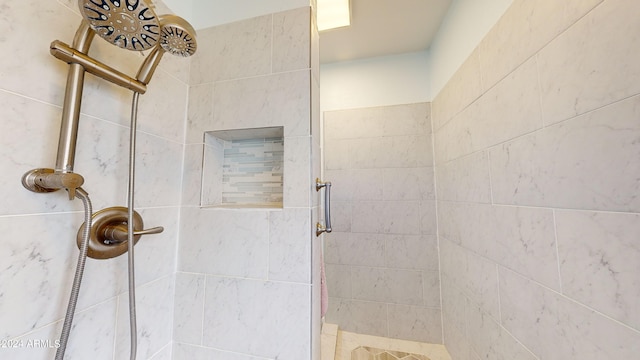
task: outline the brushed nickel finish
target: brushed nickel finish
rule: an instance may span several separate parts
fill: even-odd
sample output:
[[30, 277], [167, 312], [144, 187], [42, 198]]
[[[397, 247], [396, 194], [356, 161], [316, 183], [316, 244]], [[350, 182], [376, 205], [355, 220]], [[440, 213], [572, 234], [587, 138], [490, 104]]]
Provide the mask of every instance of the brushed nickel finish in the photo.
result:
[[39, 168], [26, 172], [22, 178], [22, 183], [25, 188], [37, 193], [43, 193], [56, 191], [63, 188], [68, 190], [69, 198], [71, 201], [75, 197], [76, 189], [80, 188], [85, 181], [81, 175], [74, 173], [67, 173], [57, 172], [52, 169]]
[[82, 66], [85, 71], [120, 86], [139, 93], [143, 94], [148, 90], [145, 84], [113, 68], [74, 49], [68, 45], [58, 40], [54, 40], [50, 46], [50, 53], [57, 58], [71, 64], [78, 64]]
[[145, 1], [139, 0], [79, 0], [78, 4], [82, 15], [96, 33], [107, 41], [121, 48], [136, 51], [148, 50], [154, 47], [158, 41], [160, 29], [159, 21], [153, 10]]
[[196, 33], [195, 29], [185, 20], [175, 15], [164, 15], [160, 16], [161, 32], [160, 46], [167, 52], [176, 56], [188, 57], [194, 54], [197, 49], [197, 45], [195, 37]]
[[325, 203], [324, 210], [325, 214], [324, 218], [325, 222], [325, 225], [322, 225], [319, 221], [316, 225], [316, 236], [320, 236], [323, 233], [332, 233], [330, 210], [330, 191], [332, 186], [331, 182], [323, 182], [317, 178], [316, 181], [316, 191], [320, 191], [323, 187], [325, 190], [325, 198], [324, 196]]
[[[93, 214], [87, 256], [96, 259], [107, 259], [117, 257], [128, 251], [128, 208], [124, 207], [111, 207], [99, 211]], [[162, 227], [156, 227], [149, 229], [143, 230], [144, 226], [142, 218], [139, 213], [134, 211], [133, 213], [134, 245], [137, 243], [142, 235], [160, 233], [165, 229]], [[85, 226], [84, 222], [78, 232], [77, 242], [79, 247], [81, 246], [82, 236]]]

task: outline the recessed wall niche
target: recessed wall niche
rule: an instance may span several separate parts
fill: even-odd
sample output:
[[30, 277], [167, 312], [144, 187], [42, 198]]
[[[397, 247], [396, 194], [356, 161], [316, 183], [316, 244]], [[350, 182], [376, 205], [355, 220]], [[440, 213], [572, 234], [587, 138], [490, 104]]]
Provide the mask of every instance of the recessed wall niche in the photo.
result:
[[267, 128], [241, 129], [204, 132], [204, 152], [201, 206], [252, 208], [282, 208], [283, 198], [283, 172], [284, 146], [283, 127], [271, 127]]

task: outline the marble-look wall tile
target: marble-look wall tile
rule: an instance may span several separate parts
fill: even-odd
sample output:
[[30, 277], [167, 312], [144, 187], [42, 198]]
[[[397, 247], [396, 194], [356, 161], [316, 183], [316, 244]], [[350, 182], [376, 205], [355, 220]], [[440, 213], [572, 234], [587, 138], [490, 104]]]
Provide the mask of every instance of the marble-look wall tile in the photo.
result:
[[468, 313], [467, 325], [470, 345], [473, 351], [478, 354], [480, 359], [522, 360], [537, 360], [538, 358], [529, 351], [519, 342], [504, 329], [500, 325], [497, 320], [483, 312], [481, 308], [473, 307]]
[[53, 104], [61, 104], [64, 94], [64, 88], [68, 65], [52, 57], [47, 50], [52, 40], [59, 39], [66, 42], [73, 38], [75, 30], [80, 23], [79, 16], [57, 2], [51, 1], [44, 3], [33, 1], [15, 3], [8, 1], [2, 1], [3, 9], [0, 18], [0, 33], [13, 35], [0, 37], [0, 44], [3, 49], [11, 49], [13, 56], [5, 56], [0, 62], [1, 69], [0, 76], [0, 88]]
[[272, 360], [262, 357], [256, 357], [244, 354], [225, 351], [204, 347], [176, 342], [173, 347], [173, 360], [181, 360], [185, 359], [194, 360], [208, 360], [212, 359], [221, 360]]
[[333, 232], [350, 232], [352, 225], [352, 207], [350, 202], [340, 201], [331, 201], [331, 208], [332, 224]]
[[312, 188], [316, 185], [310, 175], [311, 170], [310, 158], [311, 150], [311, 138], [308, 136], [301, 136], [297, 137], [286, 137], [284, 143], [284, 157], [283, 196], [283, 207], [309, 207], [311, 204]]
[[269, 217], [269, 279], [311, 284], [311, 219], [310, 209], [288, 209], [286, 208], [281, 211], [271, 211]]
[[552, 0], [516, 0], [482, 41], [478, 47], [482, 77], [482, 84], [485, 91], [490, 88], [525, 61], [532, 56], [550, 41], [563, 32], [596, 6], [604, 0], [588, 0], [577, 2], [559, 2]]
[[[380, 235], [384, 241], [384, 266], [390, 267], [421, 270], [437, 271], [439, 268], [437, 238], [435, 235]], [[373, 264], [369, 266], [377, 266]]]
[[[640, 93], [640, 55], [634, 50], [640, 46], [640, 39], [628, 35], [640, 32], [640, 26], [633, 16], [640, 10], [640, 3], [621, 0], [605, 1], [594, 11], [588, 14], [538, 53], [542, 100], [546, 124], [552, 124]], [[589, 3], [596, 3], [600, 1], [580, 2], [580, 7], [590, 8]]]
[[360, 202], [353, 202], [352, 224], [351, 228], [353, 232], [364, 233], [405, 234], [420, 234], [420, 203], [407, 201], [387, 201], [381, 202], [364, 201]]
[[193, 86], [189, 88], [187, 120], [185, 135], [185, 143], [192, 144], [202, 143], [205, 132], [213, 130], [215, 126], [213, 122], [213, 99], [214, 83], [209, 83], [205, 84]]
[[480, 68], [478, 54], [478, 50], [475, 50], [460, 67], [442, 90], [438, 93], [436, 99], [432, 102], [433, 125], [434, 132], [438, 130], [456, 115], [479, 97], [482, 93], [482, 89], [480, 79]]
[[420, 202], [420, 233], [424, 235], [431, 235], [437, 233], [436, 208], [436, 201], [425, 200]]
[[0, 227], [6, 233], [5, 251], [0, 252], [0, 280], [3, 284], [0, 293], [0, 331], [0, 339], [13, 338], [51, 323], [63, 317], [72, 281], [72, 264], [77, 253], [75, 242], [77, 227], [81, 223], [75, 214], [62, 214], [58, 215], [43, 215], [24, 217], [0, 217]]
[[423, 306], [430, 308], [434, 308], [441, 309], [440, 273], [436, 269], [435, 271], [422, 271], [421, 276], [422, 276], [423, 290]]
[[147, 93], [140, 97], [138, 116], [138, 130], [155, 135], [176, 142], [184, 142], [185, 134], [185, 116], [187, 113], [187, 107], [189, 87], [164, 71], [156, 71], [152, 80], [149, 84]]
[[454, 326], [444, 323], [443, 328], [444, 344], [452, 359], [470, 359], [477, 360], [472, 357], [473, 352], [472, 352], [464, 329], [459, 329]]
[[191, 62], [190, 81], [191, 86], [215, 81], [263, 75], [271, 72], [271, 59], [272, 19], [271, 15], [257, 17], [205, 29], [198, 32], [198, 42], [208, 46], [200, 46]]
[[[335, 298], [352, 299], [351, 266], [345, 265], [338, 265], [329, 263], [325, 263], [325, 271], [328, 293], [330, 297]], [[329, 301], [331, 304], [332, 300]]]
[[[237, 210], [215, 209], [183, 208], [180, 237], [182, 240], [179, 245], [178, 266], [179, 271], [232, 276], [242, 276], [267, 279], [268, 273], [268, 258], [263, 255], [268, 253], [269, 240], [267, 230], [269, 225], [268, 211], [252, 211], [248, 212]], [[211, 226], [202, 226], [202, 224], [211, 224]]]
[[380, 183], [384, 169], [356, 169], [330, 170], [326, 169], [324, 173], [327, 180], [331, 181], [332, 185], [331, 192], [331, 199], [337, 201], [366, 200], [383, 200], [383, 188]]
[[638, 193], [640, 186], [636, 179], [640, 176], [640, 168], [633, 165], [640, 155], [640, 125], [636, 120], [640, 113], [640, 96], [636, 96], [558, 124], [494, 148], [490, 150], [492, 186], [494, 201], [501, 204], [508, 204], [619, 211], [640, 211], [640, 198], [627, 195]]
[[430, 120], [430, 103], [409, 104], [342, 110], [324, 112], [325, 135], [326, 139], [350, 139], [389, 136], [418, 135], [426, 135], [431, 133]]
[[447, 240], [441, 239], [440, 248], [441, 271], [443, 278], [446, 277], [447, 283], [445, 286], [451, 286], [459, 289], [474, 303], [495, 318], [499, 318], [498, 282], [496, 264], [465, 249]]
[[441, 201], [438, 206], [440, 235], [472, 251], [497, 263], [554, 289], [559, 290], [560, 286], [553, 214], [551, 210], [506, 206], [496, 206], [477, 204], [455, 203]]
[[349, 140], [339, 139], [341, 140], [325, 140], [323, 149], [324, 153], [324, 170], [346, 170], [350, 169], [350, 156], [349, 152], [350, 148]]
[[357, 169], [368, 168], [403, 168], [425, 166], [432, 166], [432, 161], [431, 152], [420, 151], [424, 148], [430, 149], [431, 140], [431, 136], [390, 136], [388, 137], [368, 138], [348, 140], [348, 153], [350, 166]]
[[442, 343], [442, 330], [440, 309], [432, 309], [420, 307], [399, 305], [388, 305], [388, 317], [394, 321], [389, 321], [389, 337], [394, 338], [421, 342], [425, 343], [438, 344]]
[[353, 298], [358, 300], [382, 302], [412, 305], [422, 305], [423, 301], [422, 286], [422, 274], [417, 271], [405, 270], [385, 269], [365, 267], [352, 267], [352, 284]]
[[216, 83], [213, 96], [213, 122], [215, 128], [207, 130], [224, 130], [244, 128], [253, 128], [277, 126], [284, 126], [284, 136], [308, 136], [310, 132], [310, 79], [309, 70], [297, 71]]
[[[180, 212], [178, 207], [168, 207], [164, 208], [150, 208], [137, 210], [144, 220], [145, 228], [161, 226], [165, 229], [160, 234], [144, 235], [136, 245], [134, 253], [136, 260], [136, 284], [141, 285], [154, 281], [160, 278], [173, 275], [175, 272], [175, 259], [178, 246], [179, 224], [179, 214]], [[122, 260], [118, 259], [124, 263], [127, 256], [125, 253]], [[123, 275], [123, 279], [127, 277]]]
[[[175, 286], [175, 277], [169, 276], [137, 288], [136, 293], [137, 347], [137, 353], [140, 358], [147, 359], [171, 342]], [[116, 358], [125, 358], [129, 356], [130, 350], [129, 314], [128, 310], [129, 306], [128, 292], [119, 296], [115, 350]]]
[[[136, 171], [136, 186], [135, 193], [137, 206], [174, 206], [180, 204], [182, 174], [184, 153], [184, 146], [179, 143], [175, 143], [139, 132], [136, 150], [137, 156], [136, 167], [141, 170]], [[124, 179], [118, 179], [120, 183], [126, 183]], [[127, 163], [126, 157], [123, 161]]]
[[439, 130], [436, 134], [436, 151], [438, 163], [454, 159], [486, 148], [542, 128], [539, 87], [535, 59], [531, 59], [520, 66], [512, 73], [494, 87], [485, 93], [471, 105]]
[[202, 344], [203, 321], [205, 286], [205, 276], [201, 275], [178, 272], [176, 275], [174, 308], [173, 317], [173, 335], [172, 340], [175, 342], [183, 342], [198, 345]]
[[[0, 164], [5, 170], [0, 178], [0, 188], [9, 190], [0, 192], [0, 199], [2, 204], [11, 204], [11, 206], [2, 206], [0, 214], [5, 215], [31, 213], [41, 213], [55, 209], [59, 211], [80, 210], [82, 205], [77, 202], [69, 202], [66, 194], [59, 192], [44, 195], [30, 192], [22, 187], [21, 182], [22, 175], [31, 169], [54, 165], [57, 148], [57, 136], [53, 135], [59, 131], [61, 111], [56, 107], [9, 93], [4, 91], [0, 91], [0, 107], [2, 111], [2, 122], [3, 130], [0, 134]], [[34, 150], [32, 144], [38, 144]]]
[[[184, 165], [182, 173], [182, 186], [181, 205], [186, 206], [197, 206], [201, 204], [201, 199], [204, 199], [203, 172], [203, 165], [204, 147], [202, 144], [184, 145]], [[208, 186], [209, 194], [220, 196], [218, 191], [213, 192], [213, 189], [221, 190], [219, 186]], [[221, 199], [205, 202], [211, 204], [220, 203]]]
[[149, 358], [149, 360], [172, 360], [172, 343], [168, 344]]
[[325, 262], [333, 264], [354, 265], [358, 266], [385, 267], [385, 240], [384, 235], [368, 233], [340, 233], [333, 232], [325, 238]]
[[[415, 168], [408, 168], [386, 169], [382, 170], [382, 180], [383, 200], [433, 200], [435, 197], [434, 190], [434, 174], [433, 167], [417, 167]], [[380, 187], [380, 178], [377, 178], [377, 186]]]
[[273, 51], [272, 49], [273, 72], [281, 72], [308, 68], [311, 66], [310, 61], [311, 54], [310, 49], [311, 42], [310, 38], [311, 25], [310, 27], [311, 7], [304, 7], [296, 9], [273, 14]]
[[640, 246], [637, 241], [640, 230], [640, 214], [603, 213], [568, 211], [557, 211], [556, 215], [560, 266], [564, 294], [640, 331], [640, 315], [638, 301], [640, 297], [640, 285], [637, 280], [640, 269]]
[[542, 287], [507, 270], [500, 270], [500, 292], [502, 323], [507, 330], [515, 336], [539, 358], [554, 360], [577, 358], [584, 359], [633, 359], [640, 350], [640, 333], [568, 299], [557, 293]]
[[388, 326], [387, 319], [387, 305], [381, 303], [352, 300], [330, 298], [329, 307], [325, 322], [339, 324], [341, 329], [345, 331], [380, 336], [387, 336], [387, 330]]
[[436, 179], [438, 196], [438, 200], [453, 201], [461, 201], [479, 203], [491, 203], [491, 186], [489, 174], [489, 165], [488, 156], [486, 151], [482, 151], [439, 165], [436, 171]]
[[[115, 334], [116, 315], [117, 305], [115, 298], [83, 311], [78, 311], [75, 315], [66, 349], [64, 359], [77, 360], [85, 359], [87, 354], [92, 354], [94, 359], [107, 360], [113, 359], [113, 345]], [[15, 347], [4, 347], [0, 349], [0, 357], [17, 360], [42, 360], [54, 358], [58, 347], [56, 343], [60, 338], [62, 327], [62, 321], [56, 322], [14, 339]]]
[[310, 319], [310, 286], [286, 283], [268, 282], [244, 279], [221, 278], [209, 276], [206, 281], [206, 297], [203, 342], [205, 346], [263, 357], [294, 360], [310, 358], [310, 343], [309, 329]]

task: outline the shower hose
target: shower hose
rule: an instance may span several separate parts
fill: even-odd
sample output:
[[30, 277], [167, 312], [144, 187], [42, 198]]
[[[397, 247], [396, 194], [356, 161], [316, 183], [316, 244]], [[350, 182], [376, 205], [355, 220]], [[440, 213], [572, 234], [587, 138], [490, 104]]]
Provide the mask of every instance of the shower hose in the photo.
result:
[[[130, 360], [135, 360], [137, 351], [137, 335], [135, 293], [134, 228], [134, 222], [132, 221], [134, 214], [135, 157], [137, 117], [139, 93], [134, 92], [132, 103], [131, 118], [130, 139], [128, 191], [128, 240], [128, 279], [129, 301], [130, 333]], [[67, 309], [60, 339], [60, 345], [56, 351], [55, 360], [63, 360], [67, 345], [72, 324], [86, 261], [88, 244], [90, 236], [92, 216], [92, 206], [87, 192], [80, 188], [76, 189], [76, 196], [81, 199], [84, 205], [85, 223], [82, 242], [70, 298]]]

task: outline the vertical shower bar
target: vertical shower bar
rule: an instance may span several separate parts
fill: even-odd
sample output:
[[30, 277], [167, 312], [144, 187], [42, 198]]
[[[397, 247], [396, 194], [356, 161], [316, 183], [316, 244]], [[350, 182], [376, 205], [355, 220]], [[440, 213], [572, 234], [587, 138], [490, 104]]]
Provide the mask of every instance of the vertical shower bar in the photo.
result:
[[[71, 63], [68, 75], [64, 101], [60, 134], [56, 162], [55, 171], [64, 173], [73, 172], [79, 119], [83, 90], [85, 70], [82, 65]], [[90, 45], [95, 34], [86, 21], [83, 20], [75, 35], [73, 43], [73, 48], [85, 54], [88, 52]]]

